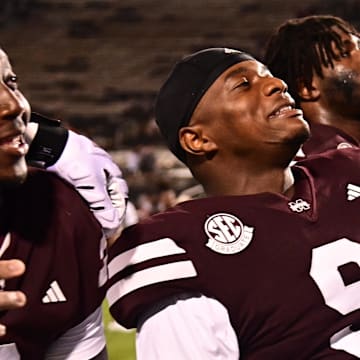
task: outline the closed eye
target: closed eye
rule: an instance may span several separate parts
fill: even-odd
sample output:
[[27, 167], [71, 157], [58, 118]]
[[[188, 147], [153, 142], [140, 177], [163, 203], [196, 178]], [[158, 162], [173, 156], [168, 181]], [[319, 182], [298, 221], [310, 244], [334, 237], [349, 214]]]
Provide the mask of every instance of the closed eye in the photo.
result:
[[247, 78], [243, 78], [239, 80], [235, 83], [235, 85], [233, 89], [248, 87], [250, 84], [250, 83]]

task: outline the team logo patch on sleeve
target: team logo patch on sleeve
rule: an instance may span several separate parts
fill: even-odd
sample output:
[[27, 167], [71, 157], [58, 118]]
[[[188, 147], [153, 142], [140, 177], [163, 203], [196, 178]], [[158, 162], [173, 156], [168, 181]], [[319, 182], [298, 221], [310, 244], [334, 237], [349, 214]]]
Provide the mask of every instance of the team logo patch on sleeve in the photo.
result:
[[254, 227], [245, 226], [238, 218], [231, 214], [223, 213], [217, 213], [208, 218], [204, 225], [204, 229], [208, 237], [209, 237], [206, 246], [216, 252], [223, 254], [235, 254], [245, 249], [249, 244], [253, 236]]

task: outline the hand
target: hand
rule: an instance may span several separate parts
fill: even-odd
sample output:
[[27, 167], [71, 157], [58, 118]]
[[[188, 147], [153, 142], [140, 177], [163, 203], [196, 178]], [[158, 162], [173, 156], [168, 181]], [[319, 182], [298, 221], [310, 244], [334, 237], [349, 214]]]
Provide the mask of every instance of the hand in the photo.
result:
[[[25, 294], [20, 291], [0, 291], [0, 311], [14, 309], [22, 307], [26, 304], [26, 298]], [[0, 281], [2, 282], [7, 279], [17, 277], [23, 274], [25, 270], [25, 266], [23, 262], [19, 260], [0, 260]], [[0, 323], [0, 336], [5, 335], [6, 331], [6, 327]]]
[[112, 160], [109, 154], [86, 137], [75, 133], [62, 127], [59, 120], [55, 120], [36, 113], [32, 113], [31, 120], [26, 129], [26, 140], [30, 145], [27, 161], [34, 166], [45, 168], [56, 173], [75, 187], [80, 194], [88, 203], [96, 218], [101, 224], [109, 242], [117, 238], [121, 231], [121, 224], [125, 214], [128, 195], [128, 188], [119, 168]]
[[68, 139], [65, 147], [60, 157], [54, 165], [48, 167], [48, 170], [56, 173], [61, 177], [73, 185], [80, 194], [86, 201], [97, 219], [101, 224], [105, 233], [108, 238], [114, 237], [119, 233], [125, 213], [128, 194], [128, 188], [126, 183], [119, 168], [113, 161], [108, 153], [99, 147], [87, 137], [77, 134], [73, 131], [69, 131]]

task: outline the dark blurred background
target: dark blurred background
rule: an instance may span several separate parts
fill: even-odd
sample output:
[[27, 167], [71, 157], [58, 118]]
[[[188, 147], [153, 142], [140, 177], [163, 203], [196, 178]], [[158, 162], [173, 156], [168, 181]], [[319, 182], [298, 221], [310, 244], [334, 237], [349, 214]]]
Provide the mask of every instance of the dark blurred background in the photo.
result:
[[[183, 55], [205, 47], [222, 46], [239, 48], [249, 52], [261, 59], [265, 44], [273, 29], [289, 18], [314, 14], [331, 14], [340, 16], [360, 27], [360, 0], [304, 0], [296, 1], [274, 0], [34, 0], [0, 0], [0, 12], [1, 46], [7, 51], [20, 81], [21, 89], [30, 101], [34, 110], [61, 119], [68, 126], [91, 137], [110, 152], [121, 167], [130, 185], [131, 197], [141, 216], [168, 207], [159, 200], [166, 193], [166, 201], [171, 201], [195, 184], [186, 170], [164, 147], [154, 122], [152, 105], [157, 91], [174, 62]], [[192, 197], [191, 189], [184, 193]]]

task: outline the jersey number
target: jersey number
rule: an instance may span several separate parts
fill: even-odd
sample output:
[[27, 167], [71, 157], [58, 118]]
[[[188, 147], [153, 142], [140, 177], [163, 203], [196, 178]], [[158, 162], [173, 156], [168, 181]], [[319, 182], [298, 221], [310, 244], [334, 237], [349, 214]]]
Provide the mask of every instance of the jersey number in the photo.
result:
[[[360, 288], [360, 244], [352, 241], [346, 238], [343, 238], [314, 249], [313, 248], [312, 261], [310, 275], [318, 286], [327, 305], [344, 315], [345, 315], [360, 308], [359, 300]], [[353, 331], [348, 327], [331, 336], [330, 343], [331, 348], [338, 350], [343, 350], [353, 355], [360, 357], [360, 351], [359, 347], [360, 341], [360, 331]], [[355, 273], [358, 273], [355, 277], [345, 280], [340, 272], [346, 267], [352, 267], [356, 269]], [[342, 254], [340, 260], [338, 254]]]

